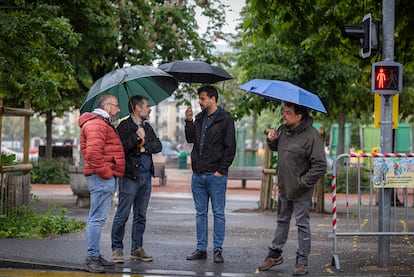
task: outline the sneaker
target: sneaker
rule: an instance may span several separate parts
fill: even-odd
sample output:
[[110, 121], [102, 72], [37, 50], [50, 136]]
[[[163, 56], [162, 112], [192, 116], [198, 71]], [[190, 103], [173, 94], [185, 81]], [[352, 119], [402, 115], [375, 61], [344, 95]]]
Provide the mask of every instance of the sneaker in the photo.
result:
[[140, 247], [136, 249], [131, 253], [131, 259], [140, 260], [145, 262], [149, 262], [153, 261], [153, 257], [146, 253], [142, 247]]
[[207, 259], [207, 255], [206, 251], [203, 251], [198, 249], [196, 250], [190, 255], [185, 258], [188, 260], [202, 260]]
[[214, 253], [214, 263], [224, 263], [224, 259], [222, 255], [222, 252], [219, 250], [215, 250]]
[[266, 258], [264, 262], [260, 265], [259, 264], [258, 268], [260, 271], [264, 271], [268, 270], [272, 267], [276, 265], [282, 264], [283, 263], [283, 259], [281, 255], [280, 254], [277, 258], [269, 257]]
[[112, 253], [112, 261], [115, 263], [124, 263], [124, 258], [122, 249], [115, 249]]
[[308, 273], [307, 266], [308, 265], [302, 264], [297, 264], [294, 269], [293, 274], [295, 276], [299, 276], [304, 275]]
[[101, 264], [105, 267], [114, 267], [115, 265], [114, 263], [105, 259], [104, 259], [102, 255], [100, 255], [99, 258], [101, 262]]
[[105, 269], [101, 261], [101, 260], [100, 256], [96, 257], [87, 257], [85, 262], [83, 266], [85, 271], [93, 273], [104, 273], [105, 271]]

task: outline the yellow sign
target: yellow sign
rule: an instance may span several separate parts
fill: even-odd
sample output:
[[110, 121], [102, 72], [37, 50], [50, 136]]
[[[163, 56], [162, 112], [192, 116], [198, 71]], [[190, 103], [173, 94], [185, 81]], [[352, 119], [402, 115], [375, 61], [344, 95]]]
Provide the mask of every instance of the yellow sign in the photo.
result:
[[374, 159], [374, 166], [373, 179], [374, 187], [381, 188], [414, 188], [414, 158], [410, 157], [394, 157], [390, 158], [376, 157]]
[[[376, 128], [380, 128], [380, 123], [379, 125], [380, 117], [381, 97], [378, 93], [374, 93], [374, 127]], [[399, 99], [399, 94], [394, 94], [392, 100], [393, 105], [392, 110], [392, 122], [393, 120], [392, 128], [397, 130], [398, 126], [398, 117], [399, 113], [398, 109]]]

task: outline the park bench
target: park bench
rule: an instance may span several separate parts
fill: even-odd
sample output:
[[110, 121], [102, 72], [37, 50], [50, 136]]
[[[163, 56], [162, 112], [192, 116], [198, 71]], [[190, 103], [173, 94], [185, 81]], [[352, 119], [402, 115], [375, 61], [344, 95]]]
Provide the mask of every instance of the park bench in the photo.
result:
[[228, 179], [231, 180], [241, 180], [242, 184], [242, 188], [246, 188], [246, 181], [249, 180], [262, 180], [263, 171], [263, 167], [259, 167], [255, 166], [257, 167], [230, 167], [228, 173]]
[[167, 178], [167, 176], [165, 170], [165, 164], [163, 163], [154, 163], [154, 177], [159, 178], [159, 186], [166, 186]]

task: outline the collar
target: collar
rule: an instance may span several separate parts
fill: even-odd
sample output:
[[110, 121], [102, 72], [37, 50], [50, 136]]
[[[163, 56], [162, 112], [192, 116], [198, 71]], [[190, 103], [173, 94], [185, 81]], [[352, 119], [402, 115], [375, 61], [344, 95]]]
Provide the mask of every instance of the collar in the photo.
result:
[[100, 108], [95, 108], [92, 113], [95, 114], [96, 114], [108, 120], [109, 120], [110, 116], [106, 111]]
[[135, 124], [138, 126], [140, 126], [144, 127], [145, 125], [145, 121], [142, 121], [140, 124], [138, 121], [134, 116], [130, 115], [130, 117], [134, 123]]

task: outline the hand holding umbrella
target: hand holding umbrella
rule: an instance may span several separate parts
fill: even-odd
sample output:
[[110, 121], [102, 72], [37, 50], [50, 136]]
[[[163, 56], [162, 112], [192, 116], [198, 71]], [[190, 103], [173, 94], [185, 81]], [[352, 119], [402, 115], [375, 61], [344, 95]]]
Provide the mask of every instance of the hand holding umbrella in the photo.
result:
[[189, 107], [187, 108], [185, 114], [187, 122], [188, 121], [192, 121], [193, 119], [193, 113], [192, 108], [191, 106], [187, 106]]
[[[136, 132], [137, 136], [142, 139], [143, 143], [145, 140], [145, 131], [142, 125], [140, 124], [138, 127], [138, 128]], [[145, 152], [145, 148], [142, 146], [140, 146], [140, 152]]]
[[267, 136], [267, 137], [269, 141], [273, 141], [275, 140], [277, 136], [276, 129], [273, 128], [269, 130]]

